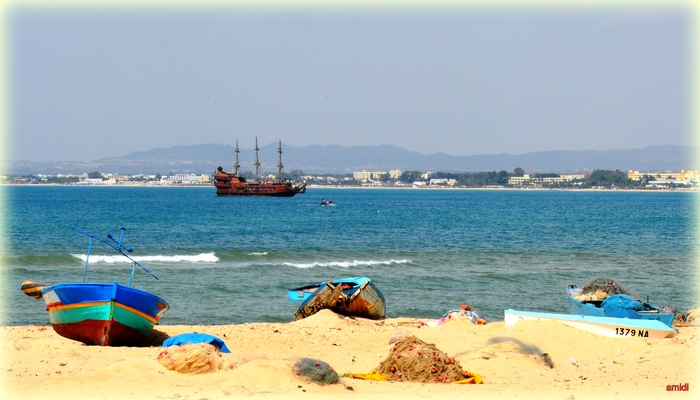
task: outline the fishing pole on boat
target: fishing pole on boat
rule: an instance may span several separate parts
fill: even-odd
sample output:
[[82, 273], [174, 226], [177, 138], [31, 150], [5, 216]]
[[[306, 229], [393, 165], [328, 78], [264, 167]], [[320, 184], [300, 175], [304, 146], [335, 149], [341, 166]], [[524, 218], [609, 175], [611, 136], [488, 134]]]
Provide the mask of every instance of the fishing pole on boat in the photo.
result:
[[[133, 265], [137, 265], [147, 273], [152, 276], [157, 280], [160, 280], [157, 276], [128, 255], [123, 252], [122, 249], [126, 250], [128, 252], [132, 252], [134, 248], [123, 246], [122, 243], [122, 239], [124, 232], [127, 229], [122, 226], [119, 241], [114, 238], [112, 233], [108, 233], [107, 237], [113, 241], [118, 244], [116, 246], [109, 242], [94, 235], [80, 230], [76, 228], [72, 228], [73, 230], [86, 236], [90, 237], [90, 242], [86, 259], [85, 272], [83, 281], [85, 281], [85, 276], [87, 271], [88, 261], [92, 245], [92, 239], [97, 240], [109, 246], [121, 254], [128, 259], [133, 263], [132, 268], [132, 278], [133, 276]], [[130, 277], [129, 286], [131, 282], [131, 278]]]
[[119, 241], [115, 240], [112, 233], [108, 233], [107, 237], [116, 243], [117, 243], [117, 247], [120, 252], [122, 248], [126, 250], [128, 252], [132, 252], [134, 248], [128, 247], [126, 247], [121, 244], [124, 232], [127, 229], [123, 227], [119, 229], [121, 230], [120, 234]]

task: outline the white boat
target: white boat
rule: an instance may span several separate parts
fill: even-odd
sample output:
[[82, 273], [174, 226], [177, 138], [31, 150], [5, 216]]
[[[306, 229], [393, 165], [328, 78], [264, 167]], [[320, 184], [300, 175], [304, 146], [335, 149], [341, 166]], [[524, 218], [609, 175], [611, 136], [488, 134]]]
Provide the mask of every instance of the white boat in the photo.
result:
[[643, 338], [655, 338], [659, 339], [675, 337], [678, 333], [677, 329], [672, 328], [657, 320], [649, 320], [590, 316], [522, 311], [510, 309], [504, 311], [505, 317], [505, 326], [511, 326], [522, 320], [552, 320], [592, 333], [608, 337], [625, 338], [630, 338], [634, 337]]

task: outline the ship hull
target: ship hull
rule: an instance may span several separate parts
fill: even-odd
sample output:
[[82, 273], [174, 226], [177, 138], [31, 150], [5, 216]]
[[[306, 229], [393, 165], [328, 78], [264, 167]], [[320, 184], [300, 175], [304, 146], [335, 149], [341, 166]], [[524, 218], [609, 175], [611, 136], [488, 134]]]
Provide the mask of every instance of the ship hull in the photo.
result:
[[244, 186], [226, 188], [221, 188], [217, 187], [217, 196], [260, 196], [283, 197], [292, 197], [296, 195], [296, 192], [287, 190], [284, 186], [282, 188], [270, 187], [261, 188], [250, 185], [246, 185]]
[[299, 193], [305, 193], [305, 184], [294, 186], [290, 183], [286, 182], [254, 183], [249, 183], [233, 174], [227, 173], [217, 170], [214, 177], [217, 196], [253, 196], [258, 197], [262, 196], [277, 197], [292, 197]]

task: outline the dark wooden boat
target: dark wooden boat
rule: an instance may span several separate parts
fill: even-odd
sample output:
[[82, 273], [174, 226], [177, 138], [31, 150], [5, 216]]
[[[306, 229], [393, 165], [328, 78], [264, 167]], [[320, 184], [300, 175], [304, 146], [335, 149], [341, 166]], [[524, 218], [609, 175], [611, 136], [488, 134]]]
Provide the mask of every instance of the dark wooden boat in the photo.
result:
[[[288, 298], [293, 301], [305, 301], [316, 291], [326, 286], [326, 282], [320, 282], [318, 283], [312, 284], [287, 290]], [[341, 285], [343, 291], [347, 296], [351, 296], [355, 291], [359, 287], [367, 281], [371, 281], [371, 279], [363, 276], [358, 276], [356, 277], [349, 277], [337, 279], [330, 282], [334, 285]]]
[[369, 279], [365, 278], [364, 282], [350, 290], [341, 283], [326, 282], [318, 289], [312, 293], [309, 297], [304, 300], [294, 316], [294, 321], [302, 319], [314, 314], [323, 309], [329, 309], [339, 314], [344, 315], [378, 320], [386, 318], [385, 307], [385, 300], [383, 295]]
[[[264, 196], [291, 197], [299, 193], [305, 193], [306, 186], [305, 182], [298, 185], [294, 185], [290, 182], [282, 179], [282, 170], [283, 166], [281, 157], [282, 153], [280, 140], [279, 149], [278, 182], [261, 182], [256, 178], [258, 182], [252, 183], [247, 181], [246, 178], [238, 176], [238, 170], [239, 166], [238, 159], [238, 144], [236, 141], [236, 157], [234, 165], [234, 171], [226, 173], [220, 165], [214, 173], [214, 177], [217, 196]], [[256, 143], [255, 147], [256, 157], [255, 164], [257, 177], [260, 164], [258, 160], [258, 144], [256, 139]]]

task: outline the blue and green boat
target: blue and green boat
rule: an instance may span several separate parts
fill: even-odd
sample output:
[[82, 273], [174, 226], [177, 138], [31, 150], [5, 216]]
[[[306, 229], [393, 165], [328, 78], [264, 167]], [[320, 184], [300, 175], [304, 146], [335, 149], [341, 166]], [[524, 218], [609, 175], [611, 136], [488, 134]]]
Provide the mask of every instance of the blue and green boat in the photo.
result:
[[[132, 248], [123, 246], [122, 241], [125, 228], [121, 228], [121, 233], [118, 240], [108, 233], [109, 241], [79, 230], [73, 230], [90, 238], [83, 279], [82, 283], [64, 283], [48, 287], [29, 281], [23, 283], [22, 289], [28, 296], [45, 300], [50, 321], [55, 331], [61, 336], [90, 345], [109, 346], [125, 346], [138, 344], [150, 335], [155, 325], [169, 308], [168, 303], [156, 295], [131, 287], [136, 265], [156, 279], [157, 277], [123, 251], [131, 252]], [[93, 239], [106, 244], [117, 251], [132, 262], [131, 275], [127, 286], [117, 283], [85, 283]]]

